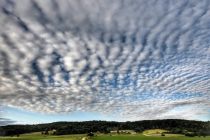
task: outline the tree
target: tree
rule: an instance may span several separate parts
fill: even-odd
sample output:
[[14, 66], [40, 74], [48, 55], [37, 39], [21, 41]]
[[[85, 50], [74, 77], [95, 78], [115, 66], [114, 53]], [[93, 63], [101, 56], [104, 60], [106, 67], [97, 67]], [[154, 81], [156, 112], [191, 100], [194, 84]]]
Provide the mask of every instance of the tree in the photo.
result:
[[90, 132], [86, 135], [91, 137], [94, 136], [94, 133], [92, 132]]
[[165, 133], [161, 133], [161, 136], [165, 136]]

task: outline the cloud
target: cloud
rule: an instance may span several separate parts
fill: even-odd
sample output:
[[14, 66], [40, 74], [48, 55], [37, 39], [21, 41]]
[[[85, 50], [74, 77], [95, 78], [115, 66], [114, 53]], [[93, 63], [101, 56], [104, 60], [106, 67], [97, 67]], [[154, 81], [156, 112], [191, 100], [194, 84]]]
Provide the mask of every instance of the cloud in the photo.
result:
[[[2, 105], [11, 106], [34, 111], [52, 113], [82, 111], [93, 111], [108, 114], [119, 114], [122, 120], [157, 119], [160, 118], [177, 118], [177, 113], [182, 118], [188, 119], [195, 118], [199, 115], [206, 115], [206, 108], [210, 108], [210, 66], [209, 39], [210, 31], [209, 27], [210, 21], [209, 16], [210, 12], [209, 7], [210, 5], [208, 0], [197, 1], [195, 0], [190, 1], [138, 0], [129, 1], [93, 0], [86, 1], [60, 0], [59, 2], [54, 0], [20, 0], [1, 0], [0, 5], [1, 12], [0, 21], [1, 28], [0, 33], [0, 101]], [[195, 109], [177, 110], [176, 108], [181, 106], [184, 107], [188, 106]]]
[[9, 119], [5, 118], [3, 118], [4, 111], [3, 113], [3, 111], [0, 105], [0, 126], [2, 126], [15, 123], [16, 122]]
[[9, 119], [4, 118], [0, 118], [0, 126], [1, 126], [12, 124], [16, 122]]

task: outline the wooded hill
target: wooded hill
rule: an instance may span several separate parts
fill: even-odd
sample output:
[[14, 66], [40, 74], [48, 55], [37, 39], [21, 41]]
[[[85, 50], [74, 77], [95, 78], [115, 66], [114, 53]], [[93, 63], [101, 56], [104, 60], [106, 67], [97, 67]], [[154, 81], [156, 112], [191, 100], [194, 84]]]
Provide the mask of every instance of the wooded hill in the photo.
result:
[[53, 133], [54, 135], [75, 134], [82, 134], [92, 132], [110, 133], [110, 131], [115, 130], [133, 130], [137, 132], [143, 132], [144, 130], [151, 129], [165, 129], [170, 131], [170, 133], [181, 134], [186, 134], [186, 133], [194, 135], [210, 135], [210, 121], [208, 122], [197, 121], [185, 120], [172, 119], [169, 119], [165, 120], [149, 120], [130, 122], [123, 122], [95, 121], [73, 122], [57, 122], [44, 124], [28, 125], [15, 125], [1, 126], [0, 129], [0, 135], [3, 136], [9, 136], [22, 134], [26, 133], [37, 132], [41, 132], [44, 134], [49, 134], [53, 129]]

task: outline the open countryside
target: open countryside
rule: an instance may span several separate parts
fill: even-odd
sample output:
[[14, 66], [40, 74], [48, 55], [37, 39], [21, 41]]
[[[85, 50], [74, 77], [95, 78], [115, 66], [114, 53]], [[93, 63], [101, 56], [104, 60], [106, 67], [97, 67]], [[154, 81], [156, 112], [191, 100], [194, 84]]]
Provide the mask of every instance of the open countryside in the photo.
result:
[[[139, 134], [116, 134], [112, 135], [108, 134], [98, 134], [97, 136], [89, 137], [85, 135], [87, 134], [73, 135], [54, 136], [47, 135], [49, 136], [41, 135], [40, 131], [36, 133], [26, 134], [20, 135], [19, 137], [13, 136], [15, 137], [0, 137], [0, 140], [208, 140], [210, 139], [209, 135], [208, 137], [187, 137], [183, 135], [178, 135], [172, 134], [174, 135], [169, 134], [164, 136], [147, 136], [143, 133]], [[152, 132], [151, 134], [157, 130], [148, 130]]]
[[74, 122], [57, 122], [45, 124], [27, 125], [14, 125], [0, 126], [0, 140], [11, 140], [15, 139], [20, 140], [48, 140], [46, 139], [53, 140], [189, 140], [187, 139], [194, 140], [210, 140], [210, 122], [195, 121], [185, 120], [171, 119], [166, 120], [149, 120], [130, 122], [122, 122], [100, 121], [96, 121]]

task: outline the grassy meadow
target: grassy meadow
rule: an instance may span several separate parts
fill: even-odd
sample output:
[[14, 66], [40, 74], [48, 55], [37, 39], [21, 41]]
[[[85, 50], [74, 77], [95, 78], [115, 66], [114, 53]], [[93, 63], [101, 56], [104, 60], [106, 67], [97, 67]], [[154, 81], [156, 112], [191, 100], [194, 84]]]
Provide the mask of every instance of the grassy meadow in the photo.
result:
[[85, 135], [64, 135], [60, 136], [46, 135], [41, 135], [41, 133], [39, 132], [35, 133], [20, 135], [19, 137], [13, 136], [15, 137], [0, 137], [0, 140], [82, 140], [82, 138], [83, 138], [87, 135], [83, 134]]
[[160, 137], [156, 136], [152, 136], [136, 135], [128, 135], [112, 136], [104, 135], [102, 136], [94, 137], [93, 140], [210, 140], [210, 137], [203, 138], [201, 137], [195, 137], [191, 138], [191, 137], [180, 136]]
[[98, 135], [91, 138], [87, 138], [86, 135], [87, 134], [73, 135], [64, 135], [60, 136], [46, 135], [41, 135], [41, 133], [40, 132], [27, 134], [21, 135], [19, 137], [13, 136], [15, 137], [0, 137], [0, 140], [210, 140], [210, 137], [186, 137], [182, 135], [171, 134], [167, 134], [164, 136], [158, 135], [159, 133], [166, 132], [165, 130], [157, 129], [159, 130], [156, 129], [152, 130], [147, 130], [145, 131], [141, 134], [114, 134], [112, 135], [108, 134], [106, 135], [102, 134], [98, 134]]

